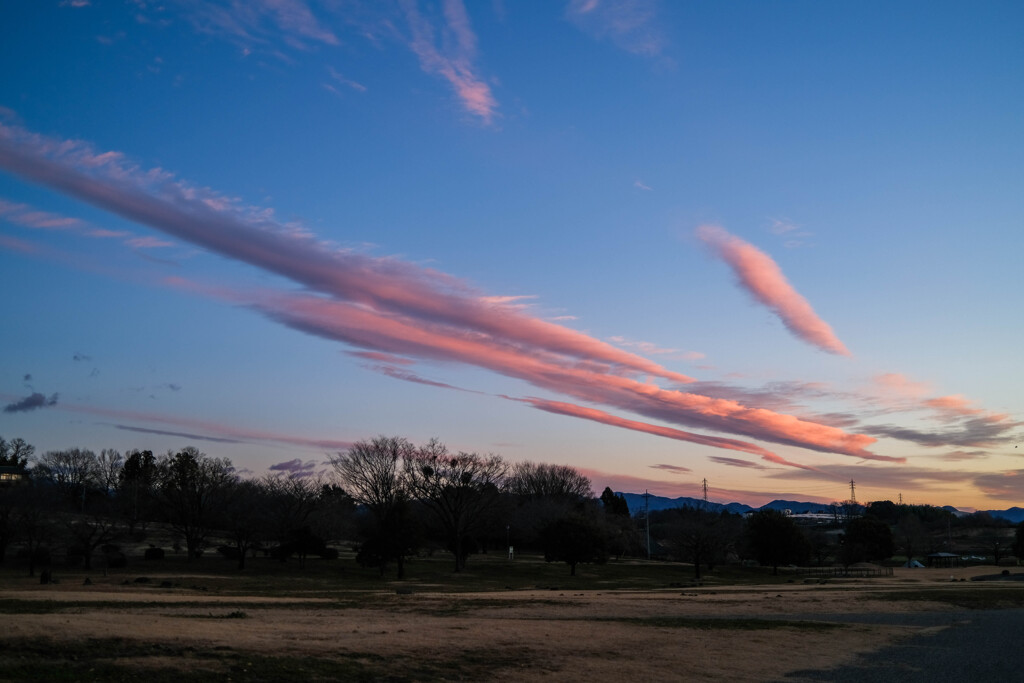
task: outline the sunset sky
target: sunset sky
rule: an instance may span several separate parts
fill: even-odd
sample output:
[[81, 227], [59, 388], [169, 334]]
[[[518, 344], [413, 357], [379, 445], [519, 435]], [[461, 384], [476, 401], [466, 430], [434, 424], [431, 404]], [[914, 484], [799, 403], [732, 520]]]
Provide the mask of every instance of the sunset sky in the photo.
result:
[[376, 434], [443, 440], [450, 448], [578, 467], [601, 489], [697, 496], [706, 478], [710, 500], [760, 505], [777, 497], [824, 502], [847, 499], [853, 478], [859, 502], [885, 499], [983, 509], [1024, 505], [1024, 46], [1024, 4], [1017, 2], [730, 2], [442, 0], [12, 0], [0, 8], [0, 436], [24, 438], [42, 451], [71, 447], [172, 450], [190, 444], [249, 473], [322, 471], [328, 455]]

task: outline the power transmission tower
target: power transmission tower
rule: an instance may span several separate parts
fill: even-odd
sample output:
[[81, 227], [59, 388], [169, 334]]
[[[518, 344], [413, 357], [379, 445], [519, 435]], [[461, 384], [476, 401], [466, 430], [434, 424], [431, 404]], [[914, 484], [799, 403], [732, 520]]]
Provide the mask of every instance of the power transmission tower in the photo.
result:
[[855, 483], [852, 478], [850, 481], [850, 493], [851, 491], [850, 499], [851, 503], [856, 504], [855, 489]]

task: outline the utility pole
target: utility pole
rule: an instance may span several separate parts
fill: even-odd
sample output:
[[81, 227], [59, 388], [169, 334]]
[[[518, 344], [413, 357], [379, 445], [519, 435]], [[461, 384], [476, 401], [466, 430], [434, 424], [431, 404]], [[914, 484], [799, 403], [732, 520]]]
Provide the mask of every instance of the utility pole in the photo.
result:
[[644, 501], [645, 499], [645, 513], [646, 535], [647, 559], [651, 560], [650, 530], [649, 515], [649, 500], [650, 494], [645, 488]]

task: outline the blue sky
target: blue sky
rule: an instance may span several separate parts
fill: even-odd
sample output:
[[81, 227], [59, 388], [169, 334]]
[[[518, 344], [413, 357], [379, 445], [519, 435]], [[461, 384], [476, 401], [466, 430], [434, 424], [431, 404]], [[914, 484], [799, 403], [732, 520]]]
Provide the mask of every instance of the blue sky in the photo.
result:
[[825, 501], [844, 499], [854, 478], [859, 497], [997, 509], [1024, 502], [1019, 362], [1024, 121], [1024, 11], [1017, 3], [615, 2], [350, 2], [343, 0], [45, 0], [8, 3], [0, 10], [0, 309], [8, 331], [0, 344], [0, 435], [24, 438], [42, 450], [72, 447], [168, 450], [190, 444], [257, 474], [275, 465], [313, 471], [345, 443], [382, 434], [441, 439], [456, 449], [579, 466], [602, 488], [695, 496], [706, 477], [713, 499], [760, 504], [778, 496]]

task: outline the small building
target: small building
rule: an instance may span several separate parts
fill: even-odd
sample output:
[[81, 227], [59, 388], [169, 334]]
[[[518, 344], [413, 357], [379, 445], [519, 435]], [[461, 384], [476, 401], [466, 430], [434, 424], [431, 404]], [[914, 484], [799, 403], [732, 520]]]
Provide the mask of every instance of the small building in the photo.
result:
[[961, 563], [961, 559], [958, 554], [946, 552], [931, 553], [927, 556], [928, 566], [935, 568], [946, 568], [959, 567]]
[[0, 466], [0, 486], [8, 485], [22, 482], [23, 480], [27, 479], [27, 473], [23, 468], [12, 466]]

